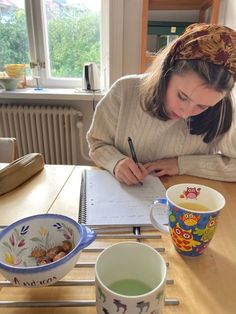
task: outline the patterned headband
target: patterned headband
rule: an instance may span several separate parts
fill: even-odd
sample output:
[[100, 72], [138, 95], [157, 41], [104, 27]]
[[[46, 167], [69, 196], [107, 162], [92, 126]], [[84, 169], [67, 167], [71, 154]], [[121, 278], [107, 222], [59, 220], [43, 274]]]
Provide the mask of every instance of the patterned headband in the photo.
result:
[[212, 24], [198, 23], [200, 24], [193, 24], [187, 27], [185, 31], [177, 40], [171, 48], [168, 54], [168, 58], [171, 63], [176, 60], [193, 60], [200, 59], [214, 64], [223, 66], [227, 70], [233, 75], [235, 82], [236, 80], [236, 32], [228, 27]]

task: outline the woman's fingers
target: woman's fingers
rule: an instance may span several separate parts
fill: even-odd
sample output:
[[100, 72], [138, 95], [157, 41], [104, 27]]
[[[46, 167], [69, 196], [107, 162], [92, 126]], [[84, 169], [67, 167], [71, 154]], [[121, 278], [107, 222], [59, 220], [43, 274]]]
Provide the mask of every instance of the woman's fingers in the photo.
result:
[[147, 163], [144, 165], [140, 164], [136, 164], [130, 157], [126, 157], [118, 162], [114, 169], [115, 176], [119, 182], [124, 183], [128, 185], [133, 185], [143, 183], [144, 179], [148, 174], [153, 173], [155, 176], [160, 177], [165, 175], [169, 175], [171, 176], [179, 174], [178, 159], [176, 158], [165, 159]]
[[127, 157], [127, 158], [120, 160], [115, 167], [114, 174], [115, 172], [115, 176], [119, 182], [129, 185], [140, 184], [138, 183], [143, 182], [144, 178], [148, 175], [148, 172], [143, 165], [139, 164], [138, 166], [131, 158]]
[[159, 160], [145, 164], [144, 166], [149, 173], [155, 173], [156, 176], [160, 177], [164, 175], [175, 175], [179, 174], [178, 161], [178, 159], [176, 158], [170, 158], [172, 159], [167, 159]]

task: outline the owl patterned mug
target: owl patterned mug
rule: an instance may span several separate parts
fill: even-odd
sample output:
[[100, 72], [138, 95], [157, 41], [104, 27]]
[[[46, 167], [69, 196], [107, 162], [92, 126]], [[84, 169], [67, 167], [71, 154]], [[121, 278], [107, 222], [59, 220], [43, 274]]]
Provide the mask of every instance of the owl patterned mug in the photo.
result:
[[[218, 222], [220, 212], [225, 204], [225, 198], [217, 191], [207, 186], [191, 183], [173, 185], [168, 189], [167, 189], [165, 198], [157, 198], [151, 208], [150, 215], [150, 220], [154, 227], [163, 232], [170, 233], [172, 241], [177, 252], [181, 254], [181, 255], [194, 257], [202, 254], [208, 246], [214, 235]], [[155, 216], [161, 205], [162, 208], [164, 203], [167, 207], [168, 211], [168, 226], [160, 224]]]
[[164, 291], [166, 283], [166, 277], [167, 269], [165, 261], [161, 255], [153, 248], [143, 243], [133, 242], [122, 242], [112, 245], [104, 250], [98, 257], [95, 266], [95, 278], [96, 300], [97, 314], [112, 314], [116, 313], [135, 314], [145, 313], [148, 314], [159, 314], [163, 313], [164, 301]]

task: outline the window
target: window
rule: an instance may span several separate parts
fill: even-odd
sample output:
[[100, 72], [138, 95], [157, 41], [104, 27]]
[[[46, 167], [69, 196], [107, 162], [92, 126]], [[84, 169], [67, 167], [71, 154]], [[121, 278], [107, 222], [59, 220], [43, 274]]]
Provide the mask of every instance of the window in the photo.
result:
[[95, 0], [59, 1], [44, 1], [45, 21], [48, 44], [49, 65], [50, 76], [55, 77], [81, 77], [82, 75], [83, 64], [87, 62], [92, 61], [98, 64], [100, 63], [100, 1]]
[[0, 1], [0, 65], [0, 70], [1, 72], [5, 70], [5, 65], [10, 64], [29, 64], [29, 51], [25, 11], [24, 0], [17, 0], [15, 1]]
[[80, 87], [83, 67], [84, 63], [91, 62], [96, 62], [100, 67], [101, 35], [100, 24], [101, 16], [101, 0], [15, 0], [8, 1], [4, 0], [0, 0], [0, 57], [1, 67], [0, 71], [4, 71], [6, 64], [22, 63], [27, 64], [27, 74], [33, 77], [40, 77], [40, 84], [46, 87]]

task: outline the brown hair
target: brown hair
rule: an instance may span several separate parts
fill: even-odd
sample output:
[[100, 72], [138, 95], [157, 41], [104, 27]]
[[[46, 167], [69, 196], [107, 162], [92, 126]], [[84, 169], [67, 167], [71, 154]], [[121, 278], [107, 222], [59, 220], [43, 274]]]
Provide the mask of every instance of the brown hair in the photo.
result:
[[140, 90], [144, 100], [144, 110], [154, 117], [166, 121], [169, 119], [168, 115], [165, 110], [164, 101], [169, 81], [172, 74], [181, 74], [189, 71], [193, 71], [201, 77], [205, 81], [206, 85], [220, 92], [223, 91], [227, 93], [223, 99], [214, 106], [199, 114], [188, 119], [189, 130], [190, 134], [202, 135], [204, 142], [208, 143], [214, 140], [218, 136], [228, 131], [232, 122], [232, 99], [230, 93], [234, 85], [234, 79], [232, 75], [220, 65], [216, 65], [202, 60], [177, 60], [170, 66], [168, 53], [174, 43], [173, 43], [158, 54], [151, 67], [149, 68], [147, 76], [145, 77]]

